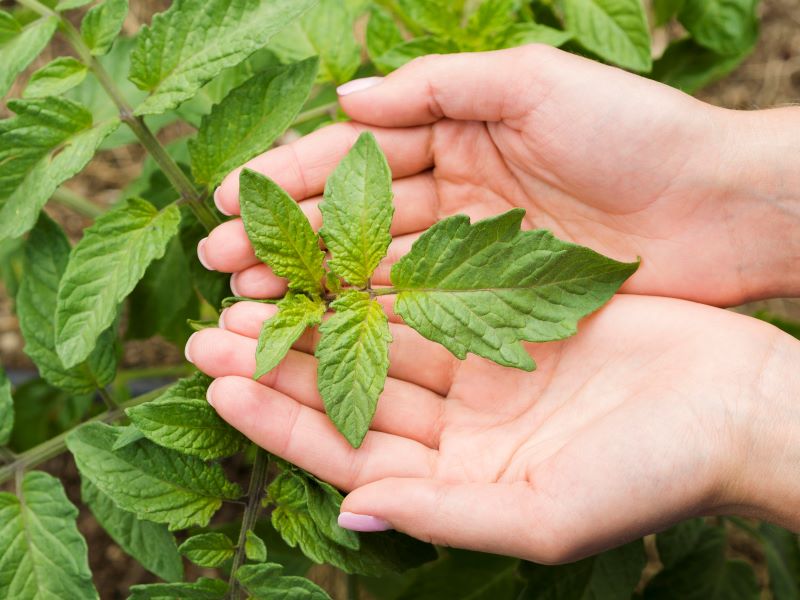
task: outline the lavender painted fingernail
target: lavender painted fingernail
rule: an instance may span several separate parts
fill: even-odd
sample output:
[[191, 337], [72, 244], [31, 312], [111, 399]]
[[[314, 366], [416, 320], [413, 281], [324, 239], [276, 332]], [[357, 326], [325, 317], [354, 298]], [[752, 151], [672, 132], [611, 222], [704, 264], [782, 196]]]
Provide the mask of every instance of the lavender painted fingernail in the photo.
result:
[[379, 84], [383, 81], [383, 77], [368, 77], [352, 80], [342, 85], [337, 88], [337, 94], [342, 96], [366, 90]]
[[389, 530], [393, 529], [390, 523], [381, 518], [368, 515], [357, 514], [350, 512], [342, 512], [338, 517], [338, 525], [345, 529], [362, 532], [376, 532]]

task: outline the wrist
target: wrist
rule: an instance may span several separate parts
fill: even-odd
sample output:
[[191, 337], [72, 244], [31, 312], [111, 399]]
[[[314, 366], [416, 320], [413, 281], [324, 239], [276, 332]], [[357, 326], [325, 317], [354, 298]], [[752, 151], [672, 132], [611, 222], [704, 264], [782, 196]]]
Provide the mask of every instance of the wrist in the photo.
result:
[[723, 204], [720, 214], [726, 219], [732, 246], [737, 250], [739, 260], [737, 271], [742, 281], [743, 297], [748, 300], [800, 295], [800, 169], [796, 166], [800, 153], [800, 107], [752, 111], [715, 110], [720, 124], [722, 149], [718, 201]]
[[715, 512], [719, 514], [735, 514], [763, 519], [800, 532], [800, 367], [800, 342], [778, 330], [766, 331], [762, 351], [763, 360], [758, 360], [755, 351], [752, 393], [743, 401], [734, 403], [732, 410], [738, 412], [731, 422], [738, 423], [727, 463], [724, 489]]

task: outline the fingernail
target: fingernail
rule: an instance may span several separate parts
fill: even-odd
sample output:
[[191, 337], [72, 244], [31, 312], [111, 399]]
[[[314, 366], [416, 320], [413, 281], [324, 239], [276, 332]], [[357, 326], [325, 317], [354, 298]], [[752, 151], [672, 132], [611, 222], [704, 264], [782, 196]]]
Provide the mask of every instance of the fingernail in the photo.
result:
[[338, 517], [338, 525], [345, 529], [361, 532], [376, 532], [389, 530], [393, 529], [390, 523], [383, 519], [369, 515], [365, 515], [348, 512], [342, 512]]
[[213, 408], [214, 406], [214, 401], [212, 400], [213, 394], [212, 395], [212, 390], [217, 381], [215, 378], [210, 384], [207, 389], [206, 396], [207, 401]]
[[337, 94], [342, 96], [366, 90], [379, 84], [383, 81], [384, 77], [368, 77], [366, 78], [356, 79], [348, 82], [342, 85], [337, 88]]
[[223, 310], [222, 310], [219, 316], [218, 325], [219, 329], [223, 329], [225, 328], [224, 321], [224, 316], [228, 309], [227, 308]]
[[214, 192], [213, 197], [214, 202], [219, 212], [226, 216], [232, 216], [232, 213], [228, 212], [223, 206], [221, 200], [221, 188], [217, 187]]
[[198, 258], [203, 267], [209, 270], [215, 270], [209, 266], [205, 253], [205, 245], [208, 239], [207, 237], [202, 239], [198, 243], [197, 248], [197, 252]]
[[241, 295], [237, 289], [236, 283], [235, 283], [238, 273], [234, 273], [230, 278], [229, 286], [230, 286], [231, 291], [234, 296], [241, 296]]
[[194, 362], [191, 357], [190, 353], [190, 349], [192, 342], [193, 338], [195, 337], [196, 333], [193, 333], [189, 338], [186, 343], [184, 351], [185, 357], [187, 361], [193, 364], [194, 364]]

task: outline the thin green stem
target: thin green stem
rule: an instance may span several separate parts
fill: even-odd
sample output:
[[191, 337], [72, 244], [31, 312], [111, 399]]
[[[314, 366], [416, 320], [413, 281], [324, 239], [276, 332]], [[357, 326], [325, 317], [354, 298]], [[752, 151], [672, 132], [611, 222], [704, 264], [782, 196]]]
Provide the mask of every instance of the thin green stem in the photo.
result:
[[339, 108], [338, 100], [309, 109], [298, 114], [292, 125], [295, 126], [317, 118], [322, 116], [331, 115], [329, 114]]
[[397, 288], [391, 287], [386, 288], [369, 289], [368, 292], [371, 297], [373, 297], [398, 294], [401, 290]]
[[[66, 450], [65, 440], [68, 435], [75, 427], [16, 456], [14, 461], [0, 468], [0, 485], [8, 480], [18, 472], [22, 472], [28, 469], [33, 468], [62, 453]], [[155, 398], [162, 394], [170, 386], [164, 386], [146, 394], [137, 397], [120, 404], [118, 408], [104, 412], [86, 421], [91, 422], [96, 421], [112, 423], [124, 417], [126, 408], [146, 402]]]
[[79, 214], [94, 219], [106, 212], [100, 207], [91, 202], [87, 199], [64, 186], [60, 186], [51, 196], [50, 200], [70, 209]]
[[246, 533], [254, 528], [261, 508], [261, 503], [265, 493], [269, 460], [269, 453], [258, 447], [250, 480], [247, 497], [247, 502], [238, 539], [236, 552], [234, 556], [230, 574], [229, 589], [226, 598], [230, 600], [239, 600], [243, 592], [236, 577], [236, 573], [245, 560]]
[[120, 407], [118, 404], [109, 393], [105, 388], [98, 388], [97, 393], [102, 399], [109, 411], [110, 410], [114, 410]]
[[186, 364], [181, 365], [154, 367], [150, 367], [138, 369], [131, 369], [119, 371], [114, 381], [114, 385], [124, 385], [132, 381], [147, 379], [152, 379], [166, 377], [182, 377], [191, 373], [191, 367]]
[[16, 458], [15, 453], [8, 448], [4, 446], [0, 446], [0, 457], [5, 463], [9, 463], [13, 462]]

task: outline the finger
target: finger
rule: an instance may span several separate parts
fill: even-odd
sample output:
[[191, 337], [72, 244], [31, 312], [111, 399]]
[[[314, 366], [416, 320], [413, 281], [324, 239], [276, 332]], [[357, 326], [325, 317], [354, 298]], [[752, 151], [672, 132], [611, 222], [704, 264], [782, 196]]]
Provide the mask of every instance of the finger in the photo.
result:
[[360, 448], [354, 450], [325, 415], [275, 390], [243, 377], [228, 376], [216, 379], [208, 389], [209, 402], [223, 419], [261, 447], [302, 468], [341, 489], [348, 490], [386, 476], [415, 477], [428, 475], [436, 455], [435, 451], [409, 439], [377, 431], [369, 431]]
[[[445, 395], [450, 389], [457, 359], [442, 346], [424, 338], [405, 325], [390, 322], [389, 326], [393, 341], [389, 346], [389, 376], [432, 390], [438, 394]], [[240, 302], [224, 310], [220, 318], [220, 327], [242, 336], [257, 339], [263, 322], [276, 314], [277, 306], [248, 302]], [[302, 336], [295, 345], [296, 349], [311, 354], [319, 340], [318, 329], [313, 329]]]
[[[392, 129], [372, 128], [349, 122], [330, 125], [290, 143], [273, 149], [251, 160], [243, 166], [268, 176], [286, 190], [288, 194], [298, 201], [321, 194], [327, 178], [355, 142], [361, 132], [367, 130], [372, 131], [384, 153], [395, 178], [402, 178], [424, 171], [432, 166], [431, 142], [431, 130], [427, 127]], [[215, 203], [224, 214], [239, 214], [239, 180], [240, 167], [228, 175], [214, 194]]]
[[[395, 211], [391, 227], [391, 235], [402, 235], [423, 230], [435, 223], [437, 219], [438, 201], [432, 174], [428, 172], [418, 175], [393, 181]], [[202, 264], [208, 268], [224, 272], [232, 272], [242, 271], [259, 263], [248, 238], [241, 219], [232, 219], [214, 228], [208, 237], [198, 243], [198, 254]], [[317, 197], [298, 203], [314, 230], [318, 231], [322, 224], [322, 216], [319, 208], [322, 198]], [[269, 287], [272, 289], [276, 286], [270, 283]]]
[[436, 55], [425, 56], [414, 60], [382, 79], [357, 80], [339, 87], [340, 105], [355, 121], [387, 127], [405, 127], [432, 123], [444, 117], [457, 120], [497, 121], [518, 119], [526, 116], [537, 103], [546, 86], [537, 83], [535, 77], [527, 74], [541, 71], [542, 66], [563, 58], [560, 51], [542, 46], [533, 45], [491, 52]]
[[[372, 425], [373, 429], [413, 439], [432, 447], [438, 446], [438, 429], [442, 407], [442, 398], [430, 390], [389, 376], [386, 381]], [[193, 335], [187, 344], [187, 354], [198, 368], [212, 377], [234, 376], [251, 377], [255, 371], [255, 356], [256, 340], [218, 329], [206, 329]], [[324, 405], [317, 386], [317, 361], [311, 354], [291, 350], [278, 366], [257, 381], [262, 384], [286, 395], [315, 410], [324, 411]]]

